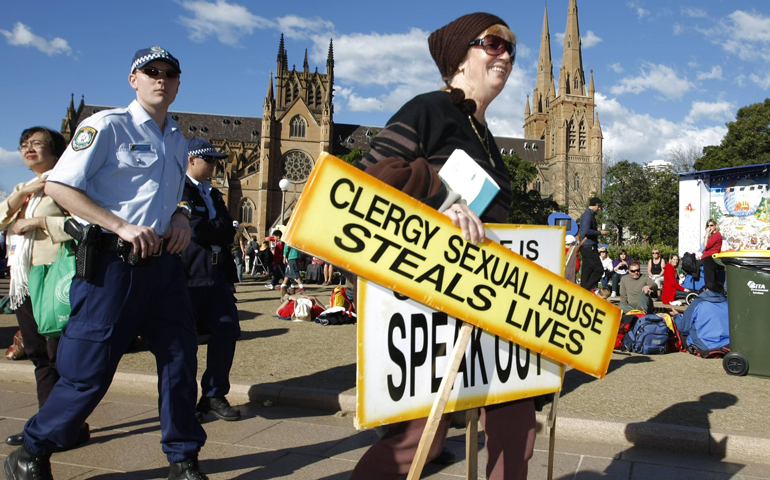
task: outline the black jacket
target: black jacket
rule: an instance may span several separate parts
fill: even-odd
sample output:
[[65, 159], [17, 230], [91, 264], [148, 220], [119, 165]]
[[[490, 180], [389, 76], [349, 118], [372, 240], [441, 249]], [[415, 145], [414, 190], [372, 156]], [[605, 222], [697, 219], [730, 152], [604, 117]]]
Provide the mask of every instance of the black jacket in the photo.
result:
[[[191, 211], [190, 227], [192, 232], [190, 244], [181, 255], [188, 271], [188, 287], [211, 286], [220, 280], [233, 284], [237, 282], [237, 274], [233, 257], [231, 252], [235, 230], [232, 219], [224, 202], [222, 193], [214, 187], [210, 192], [216, 211], [216, 216], [209, 221], [209, 214], [204, 200], [197, 186], [187, 177], [185, 183], [182, 200], [190, 205]], [[217, 265], [212, 265], [212, 245], [218, 245], [220, 249]]]

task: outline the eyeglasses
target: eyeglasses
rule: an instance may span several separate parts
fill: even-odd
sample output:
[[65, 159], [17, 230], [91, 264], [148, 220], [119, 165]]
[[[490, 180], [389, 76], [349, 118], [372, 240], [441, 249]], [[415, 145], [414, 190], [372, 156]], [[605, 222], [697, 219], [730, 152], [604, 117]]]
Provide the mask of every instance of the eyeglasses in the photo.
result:
[[17, 149], [21, 152], [25, 150], [33, 149], [36, 151], [40, 150], [47, 146], [47, 143], [38, 140], [34, 140], [34, 141], [22, 143]]
[[486, 54], [493, 56], [498, 56], [507, 51], [510, 57], [511, 64], [514, 64], [516, 53], [516, 45], [498, 36], [492, 35], [487, 35], [484, 37], [470, 42], [469, 46], [480, 46]]
[[211, 164], [216, 163], [218, 159], [216, 157], [208, 156], [199, 156], [197, 157], [203, 159], [206, 163]]
[[638, 273], [641, 271], [638, 269], [629, 269], [629, 273]]
[[160, 70], [156, 68], [150, 67], [136, 69], [141, 71], [149, 77], [153, 78], [157, 77], [162, 73], [166, 78], [171, 79], [175, 79], [179, 77], [179, 72], [175, 70]]
[[716, 225], [712, 223], [709, 224], [707, 224], [707, 227], [713, 227]]
[[657, 255], [661, 254], [660, 253], [660, 252], [655, 251], [653, 252], [652, 253], [652, 254]]

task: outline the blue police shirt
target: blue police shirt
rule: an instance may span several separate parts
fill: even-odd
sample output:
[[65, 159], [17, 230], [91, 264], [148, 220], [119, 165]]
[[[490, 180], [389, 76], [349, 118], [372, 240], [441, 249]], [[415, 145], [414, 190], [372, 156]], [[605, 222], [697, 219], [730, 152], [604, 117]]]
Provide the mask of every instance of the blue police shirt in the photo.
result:
[[124, 109], [107, 110], [93, 115], [82, 122], [69, 145], [49, 176], [48, 181], [58, 182], [83, 191], [98, 205], [131, 224], [152, 227], [161, 236], [166, 234], [170, 225], [170, 220], [182, 196], [187, 165], [186, 141], [173, 119], [167, 114], [165, 132], [161, 132], [160, 128], [136, 100]]

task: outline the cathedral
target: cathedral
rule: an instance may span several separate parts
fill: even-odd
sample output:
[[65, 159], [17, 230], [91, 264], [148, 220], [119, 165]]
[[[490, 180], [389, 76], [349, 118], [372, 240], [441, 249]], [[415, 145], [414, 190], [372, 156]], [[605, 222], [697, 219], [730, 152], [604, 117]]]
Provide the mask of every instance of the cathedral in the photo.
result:
[[[251, 235], [267, 236], [276, 225], [286, 223], [316, 161], [322, 152], [344, 155], [356, 149], [365, 151], [381, 127], [335, 123], [333, 119], [334, 54], [331, 40], [324, 70], [310, 69], [306, 50], [301, 71], [290, 64], [282, 35], [278, 48], [276, 71], [269, 78], [261, 117], [249, 117], [169, 111], [186, 137], [203, 137], [228, 156], [217, 169], [211, 184], [222, 191], [233, 218], [242, 223]], [[586, 94], [579, 35], [576, 0], [570, 0], [563, 59], [559, 77], [559, 91], [555, 90], [546, 10], [542, 34], [537, 79], [532, 99], [532, 109], [528, 98], [525, 117], [525, 138], [495, 137], [503, 155], [516, 154], [537, 166], [539, 176], [531, 185], [545, 196], [551, 196], [574, 215], [582, 213], [590, 196], [601, 189], [602, 138], [598, 118], [595, 113], [593, 76]], [[85, 104], [84, 97], [76, 108], [73, 95], [60, 129], [68, 141], [80, 122], [99, 111], [116, 107]], [[281, 191], [278, 183], [285, 178], [292, 183], [287, 192]]]
[[593, 72], [586, 90], [576, 0], [570, 0], [567, 23], [564, 38], [563, 54], [558, 80], [558, 91], [555, 87], [551, 54], [547, 6], [544, 15], [536, 80], [532, 98], [532, 109], [528, 97], [525, 109], [524, 136], [529, 139], [543, 140], [544, 160], [538, 165], [539, 181], [543, 183], [540, 189], [541, 195], [550, 195], [560, 205], [565, 205], [573, 217], [579, 216], [586, 208], [589, 198], [601, 192], [602, 178], [602, 133], [594, 100], [595, 92]]

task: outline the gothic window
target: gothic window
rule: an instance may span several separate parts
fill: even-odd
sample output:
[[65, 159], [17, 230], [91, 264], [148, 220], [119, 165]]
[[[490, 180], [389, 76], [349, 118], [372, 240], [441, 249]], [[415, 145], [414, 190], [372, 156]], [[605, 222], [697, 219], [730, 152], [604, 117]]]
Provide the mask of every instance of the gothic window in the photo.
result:
[[580, 123], [579, 134], [579, 147], [580, 151], [585, 151], [587, 146], [586, 142], [587, 134], [586, 128], [586, 124], [584, 120], [583, 119]]
[[309, 176], [314, 164], [314, 162], [310, 155], [303, 151], [295, 150], [287, 153], [281, 160], [281, 172], [284, 178], [286, 178], [295, 183], [304, 182]]
[[536, 178], [535, 186], [535, 190], [538, 192], [541, 192], [541, 182], [540, 178]]
[[577, 191], [580, 187], [580, 178], [578, 173], [575, 173], [573, 179], [573, 189]]
[[293, 98], [295, 98], [299, 97], [299, 87], [297, 82], [294, 82], [292, 85], [292, 94]]
[[316, 85], [315, 92], [315, 105], [319, 107], [322, 103], [322, 89], [320, 85]]
[[568, 74], [565, 82], [566, 86], [567, 94], [571, 93], [570, 91], [570, 87], [571, 83], [570, 82], [570, 78]]
[[313, 106], [314, 104], [315, 95], [314, 94], [315, 87], [313, 86], [311, 86], [308, 90], [308, 105]]
[[304, 118], [299, 115], [297, 115], [291, 119], [290, 124], [290, 137], [306, 137], [306, 128], [307, 124]]
[[283, 103], [287, 104], [291, 103], [292, 99], [292, 91], [291, 84], [287, 84], [289, 85], [286, 85], [285, 94], [285, 102]]
[[577, 147], [577, 129], [574, 120], [571, 120], [568, 125], [569, 132], [568, 135], [568, 140], [567, 151], [574, 151]]
[[253, 202], [249, 199], [245, 199], [241, 205], [240, 214], [240, 223], [252, 223], [253, 217], [253, 213], [255, 208]]
[[579, 88], [579, 85], [578, 80], [576, 77], [574, 80], [574, 88], [576, 92]]

